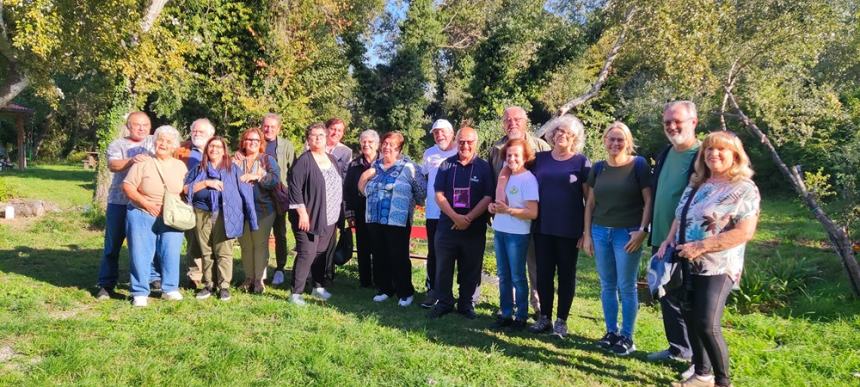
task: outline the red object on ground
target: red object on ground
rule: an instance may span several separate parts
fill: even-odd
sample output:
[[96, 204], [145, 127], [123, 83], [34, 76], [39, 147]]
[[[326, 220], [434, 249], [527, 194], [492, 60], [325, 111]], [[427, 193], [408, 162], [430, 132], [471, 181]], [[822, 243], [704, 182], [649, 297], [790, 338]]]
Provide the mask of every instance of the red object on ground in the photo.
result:
[[427, 240], [428, 236], [427, 235], [427, 230], [425, 226], [412, 226], [410, 235], [410, 239], [416, 239]]

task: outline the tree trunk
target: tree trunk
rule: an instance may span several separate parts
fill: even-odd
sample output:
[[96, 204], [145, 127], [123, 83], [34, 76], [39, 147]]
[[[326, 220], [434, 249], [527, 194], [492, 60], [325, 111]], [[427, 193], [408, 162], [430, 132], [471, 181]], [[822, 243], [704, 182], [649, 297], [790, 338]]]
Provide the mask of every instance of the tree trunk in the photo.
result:
[[[109, 144], [114, 140], [122, 136], [126, 113], [129, 113], [133, 106], [132, 102], [136, 100], [134, 93], [127, 85], [131, 84], [131, 79], [123, 79], [117, 86], [118, 88], [110, 111], [105, 113], [99, 135], [99, 153], [95, 187], [93, 198], [94, 205], [102, 209], [106, 209], [108, 193], [113, 174], [107, 169], [107, 158], [106, 151]], [[140, 38], [151, 30], [168, 0], [152, 0], [140, 24], [140, 33], [132, 36], [132, 46], [136, 46]]]
[[845, 229], [834, 222], [822, 209], [815, 198], [808, 190], [797, 168], [791, 169], [784, 163], [777, 151], [768, 138], [744, 113], [740, 108], [729, 88], [725, 88], [726, 95], [745, 126], [756, 135], [768, 151], [774, 162], [780, 170], [789, 180], [806, 205], [810, 209], [817, 220], [821, 223], [828, 235], [832, 247], [840, 257], [848, 275], [855, 296], [860, 297], [860, 267], [853, 253], [852, 246]]

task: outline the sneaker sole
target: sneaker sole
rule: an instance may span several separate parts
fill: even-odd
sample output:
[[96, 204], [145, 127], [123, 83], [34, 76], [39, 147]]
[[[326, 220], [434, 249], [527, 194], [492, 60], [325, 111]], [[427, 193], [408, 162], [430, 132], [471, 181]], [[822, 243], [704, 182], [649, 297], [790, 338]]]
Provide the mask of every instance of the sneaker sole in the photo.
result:
[[195, 299], [199, 300], [203, 300], [207, 299], [211, 297], [211, 295], [208, 295], [204, 296], [195, 296]]
[[629, 355], [634, 352], [635, 352], [636, 348], [637, 347], [633, 346], [631, 348], [624, 352], [618, 352], [612, 351], [615, 355], [620, 356], [625, 356]]

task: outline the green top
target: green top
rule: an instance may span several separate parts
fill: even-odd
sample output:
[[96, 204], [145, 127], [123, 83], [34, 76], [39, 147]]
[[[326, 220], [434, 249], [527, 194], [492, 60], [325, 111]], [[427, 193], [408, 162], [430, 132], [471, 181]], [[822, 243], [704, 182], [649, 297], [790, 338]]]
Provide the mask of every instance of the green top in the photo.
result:
[[682, 194], [688, 184], [689, 170], [691, 161], [697, 154], [699, 147], [698, 143], [687, 150], [680, 153], [670, 148], [658, 178], [658, 182], [654, 198], [654, 211], [652, 221], [652, 242], [657, 245], [665, 240], [675, 216], [675, 212]]
[[639, 227], [641, 224], [644, 206], [644, 201], [641, 190], [650, 186], [650, 169], [646, 161], [642, 158], [637, 156], [632, 161], [625, 165], [616, 167], [611, 166], [604, 161], [601, 162], [600, 175], [594, 176], [599, 168], [595, 165], [591, 170], [586, 183], [594, 189], [595, 204], [592, 221], [595, 224], [607, 227]]

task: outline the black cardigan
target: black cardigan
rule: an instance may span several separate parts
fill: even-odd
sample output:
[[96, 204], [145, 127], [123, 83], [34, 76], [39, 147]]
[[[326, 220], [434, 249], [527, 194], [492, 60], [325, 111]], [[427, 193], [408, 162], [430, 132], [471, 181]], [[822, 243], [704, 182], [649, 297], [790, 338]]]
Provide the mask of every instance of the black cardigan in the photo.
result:
[[[322, 172], [313, 157], [310, 151], [306, 151], [296, 160], [289, 172], [288, 178], [289, 198], [290, 206], [289, 217], [293, 231], [298, 232], [298, 214], [296, 210], [296, 205], [303, 204], [309, 215], [310, 228], [308, 234], [319, 235], [326, 226], [325, 212], [326, 208], [326, 185]], [[333, 166], [337, 169], [337, 162], [332, 155], [327, 154]]]

